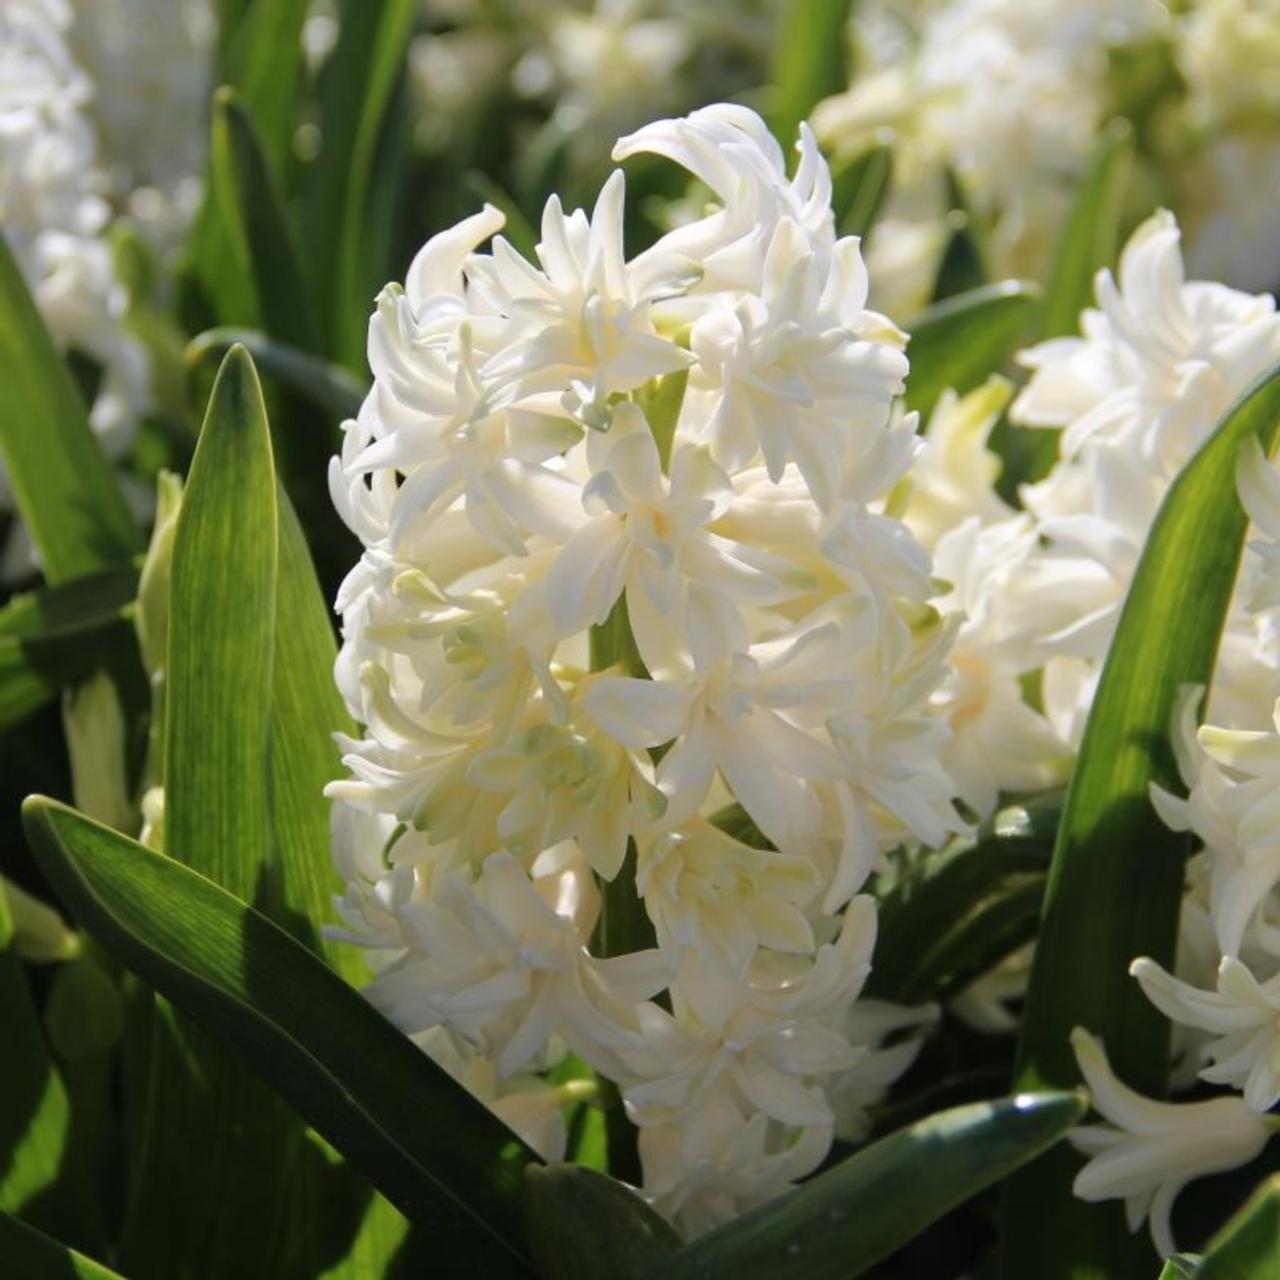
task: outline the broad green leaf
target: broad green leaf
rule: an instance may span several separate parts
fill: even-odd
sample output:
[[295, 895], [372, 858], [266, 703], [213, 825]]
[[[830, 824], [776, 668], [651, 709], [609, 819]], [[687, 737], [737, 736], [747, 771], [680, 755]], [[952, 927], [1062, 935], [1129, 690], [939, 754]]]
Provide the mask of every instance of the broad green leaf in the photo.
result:
[[171, 570], [165, 762], [167, 844], [194, 868], [248, 901], [268, 887], [265, 875], [271, 855], [266, 787], [277, 581], [277, 493], [269, 431], [256, 374], [247, 352], [233, 348], [218, 374], [178, 515]]
[[0, 1258], [3, 1262], [6, 1280], [124, 1280], [116, 1272], [0, 1211]]
[[333, 735], [337, 730], [351, 735], [355, 731], [332, 677], [337, 644], [302, 529], [285, 494], [279, 494], [279, 573], [277, 578], [274, 677], [271, 705], [269, 812], [283, 890], [286, 926], [311, 948], [321, 950], [335, 970], [355, 985], [367, 980], [368, 972], [357, 947], [316, 939], [317, 924], [333, 916], [333, 897], [341, 888], [330, 862], [329, 804], [322, 791], [342, 771]]
[[131, 629], [126, 614], [137, 589], [138, 571], [133, 565], [123, 565], [11, 598], [0, 611], [0, 728], [14, 724], [102, 665], [110, 654], [122, 652], [131, 642]]
[[1111, 264], [1116, 252], [1121, 214], [1134, 152], [1133, 130], [1126, 120], [1113, 120], [1104, 131], [1087, 172], [1078, 190], [1059, 243], [1045, 295], [1041, 336], [1047, 338], [1077, 333], [1080, 313], [1092, 303], [1095, 272]]
[[230, 240], [251, 281], [263, 327], [271, 338], [306, 349], [314, 349], [317, 339], [300, 254], [283, 201], [282, 194], [250, 115], [233, 90], [224, 86], [214, 95], [210, 171], [214, 197]]
[[943, 391], [949, 387], [962, 394], [976, 387], [1003, 366], [1031, 325], [1040, 303], [1040, 289], [1033, 283], [1009, 280], [958, 294], [929, 307], [908, 324], [910, 369], [905, 394], [907, 409], [918, 410], [926, 420]]
[[308, 249], [324, 267], [318, 278], [320, 315], [331, 317], [333, 327], [328, 337], [328, 351], [351, 369], [365, 368], [365, 338], [373, 290], [384, 276], [389, 264], [377, 260], [377, 246], [366, 239], [366, 226], [381, 137], [397, 83], [402, 75], [406, 52], [418, 7], [416, 0], [347, 0], [341, 7], [338, 41], [322, 76], [322, 150], [315, 164], [308, 208]]
[[[1167, 1087], [1169, 1024], [1128, 976], [1128, 965], [1137, 954], [1172, 964], [1188, 840], [1162, 824], [1148, 800], [1151, 783], [1180, 787], [1169, 735], [1179, 691], [1185, 684], [1209, 684], [1241, 553], [1247, 520], [1236, 495], [1236, 464], [1242, 443], [1255, 438], [1269, 451], [1280, 427], [1280, 365], [1244, 393], [1172, 484], [1153, 525], [1122, 611], [1093, 703], [1065, 804], [1047, 887], [1022, 1030], [1017, 1081], [1020, 1088], [1062, 1087], [1079, 1079], [1068, 1037], [1077, 1024], [1102, 1037], [1117, 1075], [1143, 1094], [1161, 1096]], [[1006, 1190], [1004, 1274], [1071, 1278], [1119, 1273], [1145, 1250], [1129, 1238], [1118, 1205], [1091, 1206], [1073, 1198], [1069, 1187], [1079, 1158], [1064, 1150], [1035, 1165]]]
[[[277, 570], [276, 484], [266, 413], [248, 353], [233, 348], [218, 374], [177, 517], [172, 555], [165, 700], [165, 849], [228, 890], [278, 916], [285, 908], [270, 823], [268, 779]], [[302, 1128], [242, 1063], [180, 1019], [162, 1012], [153, 1021], [152, 1061], [145, 1113], [148, 1131], [128, 1215], [122, 1259], [128, 1270], [144, 1275], [183, 1274], [199, 1259], [214, 1273], [267, 1276], [278, 1269], [289, 1245], [282, 1198], [270, 1188], [289, 1183], [299, 1157]]]
[[1160, 1273], [1158, 1280], [1193, 1280], [1198, 1273], [1197, 1269], [1201, 1259], [1195, 1255], [1179, 1254], [1167, 1259], [1163, 1268]]
[[1034, 935], [1062, 802], [1061, 793], [1054, 793], [1000, 810], [971, 836], [959, 838], [907, 869], [880, 901], [875, 961], [868, 984], [868, 993], [908, 1004], [951, 998]]
[[833, 202], [839, 234], [865, 236], [871, 229], [888, 194], [891, 181], [893, 161], [891, 145], [885, 143], [875, 145], [843, 162], [833, 172]]
[[410, 1246], [410, 1223], [385, 1197], [375, 1193], [370, 1199], [345, 1257], [338, 1263], [321, 1272], [318, 1280], [387, 1280], [399, 1273], [394, 1269], [403, 1251]]
[[1280, 1175], [1275, 1175], [1262, 1185], [1239, 1212], [1231, 1219], [1206, 1247], [1203, 1259], [1193, 1274], [1196, 1280], [1271, 1280], [1280, 1275]]
[[852, 0], [789, 0], [780, 20], [770, 78], [770, 124], [774, 134], [788, 152], [795, 141], [798, 127], [820, 100], [844, 90], [848, 84], [848, 42], [846, 30]]
[[538, 1159], [516, 1136], [326, 966], [267, 918], [174, 859], [162, 857], [54, 801], [35, 796], [24, 805], [24, 826], [42, 869], [78, 921], [103, 946], [171, 1001], [237, 1049], [335, 1148], [360, 1169], [413, 1221], [434, 1233], [440, 1276], [526, 1276], [520, 1209], [523, 1168]]
[[676, 1231], [644, 1203], [637, 1192], [604, 1174], [570, 1164], [557, 1164], [544, 1167], [530, 1165], [525, 1174], [525, 1221], [529, 1242], [542, 1280], [595, 1280], [606, 1275], [612, 1280], [651, 1280], [682, 1246]]
[[916, 1237], [927, 1226], [970, 1197], [997, 1182], [1057, 1142], [1088, 1108], [1082, 1093], [1045, 1093], [967, 1105], [938, 1113], [874, 1143], [785, 1196], [711, 1231], [685, 1248], [654, 1280], [850, 1280]]
[[[18, 1215], [87, 1246], [97, 1243], [99, 1227], [96, 1208], [91, 1203], [78, 1152], [68, 1145], [72, 1119], [64, 1084], [48, 1053], [21, 963], [17, 956], [5, 892], [0, 888], [0, 1023], [4, 1036], [4, 1051], [0, 1055], [0, 1212]], [[0, 1243], [0, 1260], [7, 1258]]]
[[123, 563], [142, 550], [143, 540], [91, 425], [69, 369], [53, 343], [6, 243], [0, 245], [0, 426], [0, 456], [19, 511], [37, 547], [46, 579], [53, 584]]
[[342, 367], [272, 339], [257, 329], [218, 328], [206, 331], [193, 339], [186, 349], [185, 358], [189, 366], [196, 367], [211, 359], [221, 360], [232, 347], [240, 344], [248, 351], [263, 374], [291, 392], [305, 398], [322, 411], [339, 420], [355, 417], [368, 390], [368, 383]]

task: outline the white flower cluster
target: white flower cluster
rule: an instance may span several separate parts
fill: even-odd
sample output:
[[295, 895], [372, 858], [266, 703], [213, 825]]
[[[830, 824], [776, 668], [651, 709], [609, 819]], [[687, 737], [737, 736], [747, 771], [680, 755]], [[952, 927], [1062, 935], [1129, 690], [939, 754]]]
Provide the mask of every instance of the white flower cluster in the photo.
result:
[[[119, 460], [131, 447], [139, 420], [153, 408], [152, 361], [129, 319], [130, 297], [119, 272], [111, 235], [113, 218], [124, 212], [162, 253], [177, 249], [201, 195], [214, 16], [208, 0], [7, 0], [0, 10], [0, 230], [57, 345], [91, 359], [100, 371], [89, 420], [109, 457]], [[24, 529], [18, 525], [0, 557], [0, 580], [19, 579], [31, 573], [37, 559]], [[134, 504], [145, 510], [150, 499], [125, 473], [121, 480]], [[0, 509], [13, 505], [6, 479], [0, 471]]]
[[[1161, 211], [1138, 228], [1121, 255], [1117, 279], [1104, 270], [1096, 280], [1097, 309], [1083, 313], [1080, 336], [1049, 341], [1021, 355], [1033, 375], [1011, 406], [1012, 418], [1028, 427], [1059, 430], [1059, 460], [1044, 480], [1021, 490], [1022, 511], [1003, 508], [989, 490], [993, 462], [984, 439], [1010, 391], [997, 381], [961, 400], [942, 401], [905, 518], [934, 549], [937, 572], [954, 583], [954, 606], [963, 616], [952, 661], [954, 673], [937, 698], [951, 716], [956, 779], [968, 804], [985, 814], [1000, 790], [1026, 790], [1037, 767], [1045, 777], [1077, 748], [1118, 616], [1158, 509], [1172, 482], [1236, 398], [1280, 359], [1280, 322], [1271, 296], [1249, 296], [1215, 283], [1185, 281], [1176, 222]], [[1074, 1044], [1097, 1108], [1110, 1125], [1079, 1130], [1074, 1141], [1092, 1158], [1076, 1180], [1076, 1192], [1087, 1199], [1123, 1198], [1133, 1227], [1149, 1215], [1157, 1248], [1171, 1252], [1170, 1205], [1187, 1180], [1253, 1159], [1275, 1129], [1267, 1113], [1280, 1099], [1280, 852], [1275, 835], [1280, 734], [1268, 717], [1280, 691], [1280, 481], [1255, 446], [1240, 463], [1241, 497], [1260, 531], [1227, 620], [1209, 712], [1218, 727], [1194, 730], [1200, 690], [1185, 700], [1178, 748], [1190, 798], [1156, 793], [1157, 808], [1171, 826], [1195, 832], [1206, 848], [1191, 863], [1175, 977], [1147, 958], [1132, 968], [1152, 1002], [1179, 1023], [1180, 1075], [1234, 1087], [1243, 1097], [1168, 1105], [1142, 1100], [1113, 1078], [1100, 1046], [1082, 1031]], [[1040, 687], [1035, 706], [1023, 700], [1030, 680]]]
[[[911, 1060], [912, 1043], [880, 1044], [930, 1014], [858, 1001], [875, 940], [875, 903], [858, 893], [881, 852], [910, 838], [934, 845], [960, 826], [940, 757], [947, 726], [929, 703], [942, 679], [950, 629], [930, 606], [930, 557], [884, 505], [918, 450], [913, 421], [889, 425], [907, 368], [902, 333], [866, 308], [867, 280], [856, 241], [834, 236], [828, 170], [806, 129], [794, 179], [761, 119], [743, 107], [719, 106], [647, 127], [616, 145], [615, 159], [650, 151], [680, 163], [716, 193], [712, 211], [629, 259], [623, 250], [623, 173], [610, 176], [591, 215], [547, 202], [535, 262], [516, 254], [491, 207], [429, 241], [399, 285], [380, 294], [368, 341], [375, 382], [331, 470], [334, 503], [366, 549], [339, 594], [344, 636], [337, 679], [366, 737], [341, 743], [350, 777], [331, 786], [346, 936], [370, 949], [378, 971], [368, 996], [430, 1052], [555, 1154], [563, 1144], [563, 1091], [530, 1080], [570, 1051], [618, 1086], [636, 1126], [647, 1196], [690, 1234], [780, 1192], [823, 1160], [836, 1130], [865, 1126], [865, 1105]], [[604, 881], [610, 900], [640, 897], [656, 946], [620, 956], [597, 929]]]
[[[1117, 279], [1105, 270], [1096, 278], [1097, 308], [1082, 314], [1082, 336], [1051, 340], [1021, 354], [1033, 374], [1010, 408], [1013, 420], [1027, 427], [1059, 430], [1059, 460], [1042, 482], [1022, 488], [1023, 511], [1008, 508], [989, 488], [996, 461], [985, 449], [985, 439], [1010, 392], [999, 380], [959, 401], [945, 399], [936, 411], [905, 519], [934, 552], [935, 570], [954, 590], [939, 606], [962, 617], [951, 661], [954, 672], [938, 699], [949, 714], [954, 738], [947, 757], [966, 802], [983, 817], [993, 810], [998, 792], [1025, 792], [1060, 780], [1079, 742], [1119, 612], [1159, 506], [1173, 479], [1237, 397], [1280, 357], [1280, 321], [1270, 296], [1250, 296], [1214, 283], [1184, 281], [1177, 224], [1163, 211], [1139, 226], [1122, 253]], [[1269, 708], [1280, 687], [1280, 655], [1274, 642], [1275, 614], [1236, 606], [1230, 615], [1211, 710], [1238, 727], [1257, 728], [1258, 707]], [[1030, 683], [1039, 687], [1034, 705], [1026, 699]]]
[[[855, 7], [852, 29], [858, 75], [848, 91], [820, 104], [814, 114], [814, 128], [827, 148], [847, 155], [889, 135], [894, 147], [894, 181], [888, 204], [869, 238], [868, 261], [875, 286], [873, 301], [894, 317], [908, 317], [927, 302], [950, 232], [947, 169], [959, 179], [971, 213], [978, 218], [995, 275], [1044, 277], [1065, 215], [1104, 122], [1119, 110], [1154, 110], [1159, 126], [1143, 134], [1144, 159], [1176, 199], [1188, 235], [1191, 265], [1196, 274], [1247, 290], [1274, 288], [1280, 279], [1280, 218], [1253, 194], [1280, 182], [1280, 95], [1274, 70], [1280, 51], [1280, 8], [1274, 0], [1198, 0], [1172, 7], [1150, 0], [1056, 3], [1051, 0], [947, 0], [933, 4], [880, 0]], [[1146, 87], [1146, 105], [1131, 103], [1135, 82], [1163, 60], [1178, 71]]]
[[121, 328], [128, 297], [118, 278], [105, 234], [111, 216], [96, 138], [89, 112], [93, 86], [68, 49], [67, 36], [73, 12], [66, 0], [9, 0], [0, 11], [0, 228], [57, 343], [84, 353], [103, 366], [102, 380], [90, 419], [110, 453], [126, 449], [138, 409], [148, 403], [148, 364], [142, 347]]
[[414, 40], [409, 58], [418, 129], [435, 141], [506, 94], [549, 111], [554, 128], [566, 142], [573, 165], [581, 172], [596, 174], [618, 134], [654, 118], [683, 110], [715, 96], [731, 97], [762, 76], [779, 8], [776, 0], [706, 0], [695, 6], [672, 0], [493, 0], [434, 2], [423, 7], [434, 29]]
[[69, 38], [73, 54], [93, 84], [92, 112], [112, 201], [132, 218], [157, 248], [170, 253], [179, 247], [202, 197], [216, 22], [211, 0], [73, 0], [75, 12]]
[[850, 90], [819, 105], [812, 118], [819, 137], [831, 150], [855, 151], [889, 130], [894, 144], [894, 182], [890, 200], [869, 241], [869, 262], [878, 302], [895, 317], [911, 315], [925, 303], [949, 234], [946, 168], [959, 178], [976, 215], [992, 226], [990, 249], [996, 275], [1039, 275], [1046, 264], [1074, 188], [1093, 149], [1107, 109], [1107, 54], [1110, 47], [1151, 35], [1163, 27], [1167, 15], [1157, 0], [1085, 0], [1063, 5], [1052, 0], [957, 0], [925, 7], [886, 2], [857, 6], [858, 74]]
[[1280, 223], [1268, 201], [1256, 200], [1255, 193], [1280, 186], [1280, 145], [1275, 134], [1280, 122], [1280, 79], [1274, 71], [1280, 63], [1280, 4], [1275, 0], [1196, 0], [1174, 23], [1174, 58], [1187, 87], [1186, 122], [1194, 140], [1191, 155], [1172, 172], [1182, 200], [1190, 244], [1190, 265], [1199, 274], [1241, 287], [1274, 289], [1280, 282]]

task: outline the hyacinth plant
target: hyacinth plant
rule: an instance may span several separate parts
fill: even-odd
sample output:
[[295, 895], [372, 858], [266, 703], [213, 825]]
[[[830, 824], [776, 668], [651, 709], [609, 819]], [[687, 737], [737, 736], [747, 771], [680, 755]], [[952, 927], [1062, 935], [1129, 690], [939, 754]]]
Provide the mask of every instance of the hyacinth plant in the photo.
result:
[[[936, 5], [906, 48], [887, 35], [885, 4], [545, 7], [420, 15], [412, 2], [13, 0], [0, 14], [0, 449], [7, 528], [0, 638], [6, 834], [0, 865], [0, 1276], [33, 1277], [795, 1277], [1271, 1277], [1280, 1269], [1274, 1111], [1280, 1098], [1276, 808], [1280, 679], [1280, 320], [1263, 281], [1221, 268], [1223, 237], [1257, 236], [1237, 258], [1265, 271], [1271, 223], [1131, 177], [1130, 162], [1199, 165], [1266, 142], [1267, 82], [1242, 73], [1233, 4], [1117, 6], [1108, 23], [981, 0]], [[1199, 123], [1195, 138], [1116, 118], [1105, 86], [1141, 48], [1151, 101]], [[1049, 184], [1023, 135], [1065, 142]], [[1021, 108], [1000, 113], [972, 87], [993, 78]], [[1250, 38], [1266, 43], [1277, 23], [1243, 5]], [[736, 42], [711, 20], [723, 7], [745, 23]], [[501, 158], [476, 121], [501, 118]], [[764, 82], [752, 106], [714, 100]]]

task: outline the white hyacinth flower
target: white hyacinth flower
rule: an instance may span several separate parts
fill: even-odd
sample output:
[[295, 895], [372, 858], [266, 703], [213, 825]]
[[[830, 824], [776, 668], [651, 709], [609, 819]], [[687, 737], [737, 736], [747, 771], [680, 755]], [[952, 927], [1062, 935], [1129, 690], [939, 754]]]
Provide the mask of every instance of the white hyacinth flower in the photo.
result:
[[1247, 1163], [1259, 1154], [1276, 1131], [1276, 1121], [1251, 1111], [1239, 1098], [1224, 1097], [1202, 1102], [1173, 1104], [1149, 1100], [1130, 1089], [1113, 1075], [1101, 1042], [1080, 1027], [1072, 1033], [1072, 1046], [1095, 1109], [1109, 1123], [1078, 1128], [1068, 1135], [1074, 1147], [1091, 1157], [1072, 1184], [1076, 1195], [1088, 1201], [1123, 1199], [1128, 1226], [1133, 1232], [1147, 1219], [1156, 1250], [1164, 1257], [1177, 1251], [1169, 1222], [1176, 1197], [1191, 1180]]
[[1176, 979], [1147, 957], [1136, 959], [1130, 969], [1151, 1002], [1173, 1021], [1211, 1032], [1216, 1036], [1203, 1047], [1203, 1054], [1212, 1064], [1198, 1072], [1201, 1078], [1211, 1083], [1226, 1084], [1241, 1091], [1247, 1105], [1256, 1112], [1268, 1112], [1280, 1099], [1280, 975], [1261, 984], [1238, 958], [1224, 956], [1218, 972], [1216, 991], [1205, 991]]
[[[911, 425], [890, 420], [907, 369], [903, 334], [866, 307], [867, 279], [856, 241], [835, 236], [827, 166], [804, 128], [794, 176], [759, 116], [721, 105], [649, 126], [618, 144], [617, 158], [651, 150], [683, 164], [712, 188], [719, 204], [628, 260], [622, 241], [624, 177], [609, 177], [591, 215], [548, 201], [534, 263], [497, 235], [503, 216], [491, 207], [432, 239], [377, 303], [368, 348], [375, 383], [330, 470], [334, 503], [365, 549], [338, 594], [344, 638], [336, 679], [362, 735], [340, 740], [347, 776], [331, 785], [343, 936], [365, 947], [376, 974], [369, 998], [504, 1114], [514, 1082], [539, 1073], [568, 1048], [619, 1088], [639, 1134], [645, 1194], [689, 1234], [775, 1195], [822, 1162], [840, 1116], [859, 1132], [868, 1106], [911, 1061], [923, 1022], [915, 1011], [856, 1016], [876, 931], [873, 900], [857, 894], [883, 854], [908, 839], [937, 844], [962, 827], [943, 763], [948, 724], [934, 703], [953, 630], [931, 606], [930, 556], [887, 505], [920, 449]], [[653, 927], [654, 948], [608, 955], [610, 882], [622, 876]]]
[[[109, 455], [118, 456], [128, 448], [138, 416], [150, 403], [149, 366], [143, 346], [125, 331], [126, 290], [117, 275], [106, 233], [111, 214], [106, 167], [90, 115], [95, 88], [67, 45], [73, 10], [64, 0], [13, 0], [0, 11], [0, 228], [53, 337], [61, 348], [78, 350], [103, 366], [101, 382], [90, 418]], [[10, 572], [17, 572], [22, 564], [11, 555]]]

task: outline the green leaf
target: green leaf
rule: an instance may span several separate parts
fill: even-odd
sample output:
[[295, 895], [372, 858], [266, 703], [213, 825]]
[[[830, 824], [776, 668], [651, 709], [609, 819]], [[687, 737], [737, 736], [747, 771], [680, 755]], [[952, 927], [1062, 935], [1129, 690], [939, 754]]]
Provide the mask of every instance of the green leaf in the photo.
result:
[[46, 579], [53, 584], [123, 563], [142, 551], [143, 541], [107, 459], [90, 426], [84, 405], [66, 364], [55, 347], [6, 243], [0, 243], [0, 432], [0, 455], [20, 513], [37, 547]]
[[58, 1242], [0, 1211], [0, 1257], [4, 1263], [6, 1280], [124, 1280], [117, 1273], [63, 1244]]
[[1198, 1268], [1193, 1273], [1196, 1280], [1272, 1280], [1280, 1274], [1280, 1174], [1266, 1181], [1208, 1245]]
[[41, 590], [14, 596], [0, 611], [0, 728], [14, 724], [54, 698], [57, 694], [102, 667], [111, 655], [123, 652], [133, 642], [127, 612], [136, 592], [139, 571], [131, 564], [69, 580]]
[[[87, 1246], [97, 1242], [97, 1214], [88, 1197], [88, 1187], [76, 1152], [67, 1144], [72, 1121], [64, 1084], [48, 1053], [23, 968], [15, 950], [12, 924], [4, 891], [0, 888], [0, 1022], [4, 1035], [4, 1051], [0, 1055], [0, 1212], [19, 1215]], [[8, 1259], [0, 1242], [0, 1259]]]
[[[278, 916], [285, 908], [270, 824], [268, 778], [277, 577], [276, 483], [267, 419], [252, 361], [242, 349], [232, 349], [218, 372], [177, 518], [172, 552], [164, 724], [165, 849], [230, 891]], [[181, 1274], [201, 1258], [213, 1273], [266, 1275], [279, 1268], [290, 1244], [285, 1201], [270, 1188], [291, 1183], [301, 1148], [302, 1128], [239, 1060], [163, 1009], [153, 1021], [149, 1090], [144, 1104], [147, 1130], [127, 1222], [122, 1258], [129, 1270], [145, 1275]], [[205, 1152], [198, 1162], [189, 1158], [192, 1149]]]
[[246, 349], [264, 375], [307, 400], [327, 414], [339, 420], [355, 417], [368, 390], [368, 383], [344, 368], [270, 338], [260, 331], [240, 328], [218, 328], [206, 331], [190, 341], [185, 354], [187, 364], [194, 368], [211, 359], [222, 359], [233, 346], [240, 345]]
[[[225, 80], [235, 89], [257, 127], [268, 162], [279, 180], [286, 178], [295, 128], [299, 122], [298, 98], [303, 86], [302, 30], [310, 5], [309, 0], [253, 0], [237, 5], [233, 32], [225, 27], [218, 32], [227, 52], [221, 71]], [[255, 324], [258, 320], [252, 283], [243, 267], [237, 269], [232, 241], [219, 213], [212, 171], [212, 150], [205, 198], [188, 240], [186, 272], [200, 285], [212, 310], [212, 318], [222, 324]]]
[[526, 1276], [520, 1203], [523, 1168], [538, 1159], [516, 1136], [326, 966], [264, 916], [174, 859], [162, 857], [54, 801], [34, 796], [23, 807], [24, 827], [43, 871], [86, 932], [166, 997], [236, 1048], [311, 1124], [413, 1220], [434, 1233], [440, 1276]]
[[226, 80], [234, 88], [257, 125], [267, 157], [277, 173], [284, 177], [299, 119], [298, 100], [305, 87], [302, 31], [311, 5], [309, 0], [252, 0], [247, 13], [239, 20], [227, 59]]
[[1158, 1280], [1194, 1280], [1198, 1272], [1198, 1267], [1201, 1260], [1200, 1256], [1185, 1254], [1172, 1255], [1167, 1259], [1160, 1273]]
[[1126, 120], [1113, 120], [1104, 131], [1089, 168], [1080, 185], [1060, 240], [1045, 295], [1041, 336], [1047, 338], [1077, 333], [1080, 313], [1092, 303], [1095, 272], [1113, 263], [1117, 245], [1120, 220], [1134, 152], [1133, 130]]
[[848, 42], [846, 30], [852, 0], [789, 0], [780, 22], [771, 72], [770, 123], [773, 133], [787, 150], [794, 144], [799, 123], [808, 117], [814, 106], [824, 98], [843, 91], [848, 85]]
[[907, 326], [911, 336], [908, 351], [911, 366], [905, 394], [906, 408], [919, 411], [926, 420], [943, 391], [949, 387], [962, 394], [975, 388], [1002, 367], [1030, 327], [1040, 304], [1040, 289], [1032, 283], [1010, 280], [957, 294], [929, 307]]
[[986, 286], [990, 281], [988, 266], [990, 254], [987, 238], [987, 229], [975, 215], [965, 189], [955, 171], [948, 166], [944, 173], [949, 210], [945, 218], [950, 234], [939, 264], [934, 285], [933, 299], [934, 303]]
[[316, 346], [313, 317], [299, 251], [283, 201], [282, 194], [250, 115], [233, 90], [225, 86], [214, 94], [210, 170], [213, 194], [228, 237], [251, 282], [256, 300], [256, 310], [269, 337], [309, 350]]
[[[1049, 878], [1023, 1023], [1017, 1082], [1021, 1088], [1062, 1087], [1079, 1079], [1068, 1037], [1077, 1024], [1102, 1037], [1117, 1075], [1141, 1093], [1160, 1097], [1167, 1085], [1169, 1024], [1128, 977], [1128, 965], [1139, 954], [1172, 964], [1188, 839], [1165, 828], [1148, 800], [1152, 782], [1174, 790], [1180, 785], [1169, 735], [1179, 691], [1185, 684], [1209, 684], [1242, 549], [1247, 520], [1237, 497], [1235, 475], [1241, 445], [1255, 438], [1269, 451], [1280, 426], [1280, 369], [1278, 365], [1243, 394], [1173, 483], [1157, 515], [1124, 605], [1095, 696], [1067, 796]], [[1090, 1206], [1072, 1197], [1070, 1183], [1079, 1159], [1064, 1149], [1031, 1168], [1007, 1189], [1004, 1238], [1005, 1275], [1072, 1276], [1121, 1273], [1126, 1260], [1150, 1255], [1128, 1237], [1118, 1205]]]
[[256, 374], [247, 352], [233, 348], [218, 373], [178, 516], [172, 557], [165, 745], [166, 843], [191, 866], [248, 901], [262, 891], [271, 852], [266, 788], [277, 580], [277, 496], [270, 435]]
[[322, 951], [334, 968], [354, 985], [367, 980], [368, 972], [358, 948], [329, 941], [319, 944], [315, 936], [316, 924], [332, 916], [334, 894], [342, 889], [330, 862], [329, 804], [322, 791], [340, 772], [339, 754], [332, 735], [338, 731], [351, 735], [355, 730], [333, 679], [336, 645], [330, 619], [302, 529], [285, 494], [279, 494], [279, 573], [277, 578], [274, 674], [271, 709], [269, 809], [288, 926], [305, 944]]
[[787, 1195], [714, 1230], [687, 1246], [658, 1277], [666, 1280], [850, 1280], [913, 1239], [924, 1228], [967, 1199], [1000, 1180], [1058, 1141], [1088, 1108], [1082, 1093], [1048, 1093], [967, 1105], [938, 1113], [876, 1142]]
[[364, 369], [367, 321], [372, 302], [372, 289], [385, 278], [388, 264], [379, 260], [377, 237], [365, 238], [380, 141], [396, 86], [402, 74], [408, 44], [418, 7], [416, 0], [347, 0], [341, 9], [338, 42], [324, 70], [322, 81], [322, 150], [315, 165], [309, 203], [307, 248], [325, 268], [318, 278], [320, 315], [333, 317], [328, 350], [349, 368]]
[[866, 236], [871, 229], [888, 194], [892, 175], [892, 148], [887, 144], [874, 145], [842, 162], [833, 169], [833, 207], [836, 211], [838, 229], [841, 235]]
[[958, 838], [936, 852], [924, 854], [880, 900], [875, 960], [867, 993], [908, 1004], [951, 998], [1034, 935], [1062, 803], [1061, 793], [1053, 793], [1001, 809], [971, 836]]
[[681, 1246], [677, 1233], [642, 1200], [637, 1192], [606, 1175], [571, 1164], [555, 1164], [547, 1167], [529, 1166], [525, 1176], [525, 1221], [529, 1241], [542, 1280], [596, 1280], [604, 1274], [612, 1280], [650, 1280]]

